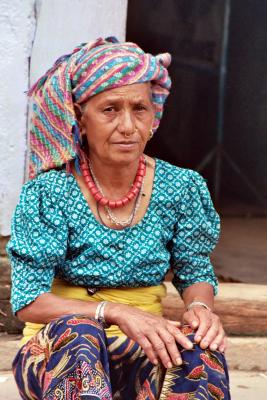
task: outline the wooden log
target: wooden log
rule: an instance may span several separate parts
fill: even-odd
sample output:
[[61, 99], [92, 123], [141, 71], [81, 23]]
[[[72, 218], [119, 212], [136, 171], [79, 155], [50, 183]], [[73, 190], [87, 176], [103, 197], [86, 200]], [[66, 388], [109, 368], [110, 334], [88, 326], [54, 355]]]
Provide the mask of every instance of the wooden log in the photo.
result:
[[11, 275], [9, 259], [8, 261], [7, 257], [1, 257], [0, 255], [0, 283], [10, 283], [11, 280], [10, 275]]
[[6, 246], [9, 239], [9, 237], [5, 236], [6, 237], [0, 236], [0, 256], [6, 256]]
[[12, 313], [11, 306], [9, 300], [0, 300], [0, 332], [15, 333], [13, 334], [21, 333], [24, 324], [15, 317]]
[[10, 284], [4, 284], [6, 283], [2, 284], [0, 281], [0, 301], [3, 300], [9, 300], [10, 298], [10, 294], [11, 288]]
[[[255, 336], [267, 336], [267, 285], [259, 285], [224, 283], [220, 285], [220, 290], [215, 302], [215, 311], [220, 317], [228, 335]], [[167, 291], [167, 295], [163, 302], [164, 313], [165, 317], [175, 320], [180, 319], [184, 310], [184, 306], [182, 301], [176, 290], [171, 283], [166, 282]]]

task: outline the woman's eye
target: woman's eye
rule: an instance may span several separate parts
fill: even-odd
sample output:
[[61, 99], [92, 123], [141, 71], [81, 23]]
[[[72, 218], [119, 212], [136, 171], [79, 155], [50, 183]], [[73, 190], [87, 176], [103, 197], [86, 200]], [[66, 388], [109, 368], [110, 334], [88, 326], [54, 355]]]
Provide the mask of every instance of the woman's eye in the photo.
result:
[[108, 106], [110, 107], [106, 107], [104, 110], [104, 112], [111, 112], [115, 111], [115, 107], [113, 106]]
[[136, 105], [135, 108], [136, 111], [142, 111], [146, 110], [146, 107], [145, 106], [140, 104], [141, 105]]

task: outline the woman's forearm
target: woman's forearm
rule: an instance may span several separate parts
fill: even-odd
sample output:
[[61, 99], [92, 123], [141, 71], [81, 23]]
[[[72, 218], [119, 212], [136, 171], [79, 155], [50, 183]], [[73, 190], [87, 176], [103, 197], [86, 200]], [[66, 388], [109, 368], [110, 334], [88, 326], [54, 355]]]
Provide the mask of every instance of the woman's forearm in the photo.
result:
[[71, 314], [78, 314], [87, 316], [90, 318], [94, 318], [96, 309], [98, 302], [90, 302], [79, 300], [69, 299], [65, 299], [51, 293], [44, 293], [37, 297], [34, 301], [17, 312], [17, 316], [21, 321], [45, 324], [64, 315]]
[[201, 282], [193, 284], [185, 289], [182, 296], [186, 307], [191, 303], [194, 301], [199, 301], [204, 303], [208, 306], [213, 310], [214, 306], [214, 293], [213, 286], [208, 283], [204, 282]]

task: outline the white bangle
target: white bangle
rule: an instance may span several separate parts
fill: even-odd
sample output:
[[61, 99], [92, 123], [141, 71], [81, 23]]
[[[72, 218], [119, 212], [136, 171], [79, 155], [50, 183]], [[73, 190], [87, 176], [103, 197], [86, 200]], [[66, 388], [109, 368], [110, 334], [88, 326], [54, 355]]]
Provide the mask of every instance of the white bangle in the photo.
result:
[[96, 320], [101, 324], [102, 324], [104, 328], [108, 328], [110, 325], [106, 322], [104, 314], [106, 304], [108, 303], [107, 301], [103, 301], [98, 304], [98, 305], [95, 312], [95, 320]]
[[201, 306], [205, 308], [206, 309], [211, 312], [211, 308], [206, 304], [202, 302], [198, 301], [194, 301], [192, 302], [188, 305], [186, 309], [188, 310], [186, 311], [188, 311], [194, 307], [195, 306]]

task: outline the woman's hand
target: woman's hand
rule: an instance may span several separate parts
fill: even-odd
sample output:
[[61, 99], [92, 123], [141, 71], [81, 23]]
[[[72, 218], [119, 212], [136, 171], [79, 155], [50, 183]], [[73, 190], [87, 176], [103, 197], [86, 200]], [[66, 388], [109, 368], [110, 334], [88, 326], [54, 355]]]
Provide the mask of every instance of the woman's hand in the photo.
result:
[[195, 338], [195, 342], [199, 344], [202, 349], [210, 348], [210, 350], [214, 351], [218, 349], [220, 352], [224, 352], [226, 348], [227, 341], [225, 333], [223, 327], [219, 318], [217, 315], [201, 306], [195, 306], [184, 313], [183, 318], [183, 322], [190, 325], [194, 329], [196, 329]]
[[154, 365], [158, 364], [158, 360], [159, 358], [165, 367], [166, 368], [170, 368], [174, 365], [182, 365], [182, 359], [176, 343], [187, 349], [192, 349], [193, 345], [191, 342], [179, 329], [180, 323], [168, 320], [162, 317], [145, 312], [136, 308], [125, 305], [111, 303], [107, 303], [105, 311], [105, 318], [109, 323], [118, 325], [123, 332], [130, 338], [137, 342], [142, 347], [148, 358]]

